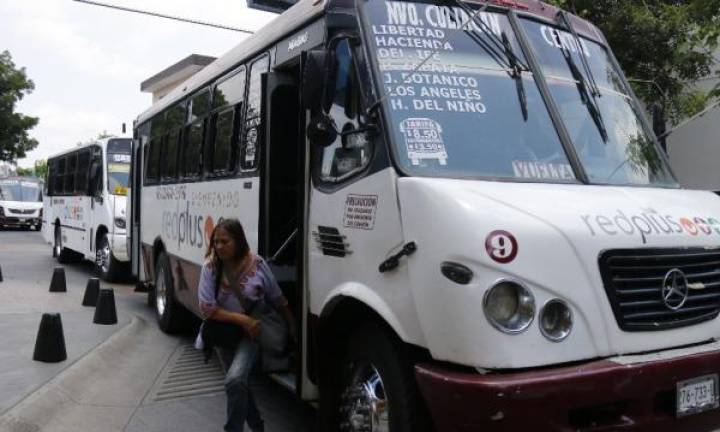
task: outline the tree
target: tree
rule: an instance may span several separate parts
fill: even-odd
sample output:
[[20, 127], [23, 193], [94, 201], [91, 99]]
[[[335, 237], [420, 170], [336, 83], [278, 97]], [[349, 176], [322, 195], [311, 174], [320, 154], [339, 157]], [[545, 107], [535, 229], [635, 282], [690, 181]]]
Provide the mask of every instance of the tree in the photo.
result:
[[32, 168], [25, 168], [17, 167], [16, 172], [17, 176], [27, 177], [31, 177], [35, 174], [34, 173]]
[[700, 111], [714, 99], [720, 100], [720, 84], [707, 91], [694, 85], [720, 72], [712, 72], [719, 59], [714, 58], [720, 36], [720, 0], [546, 0], [594, 23], [603, 32], [637, 94], [648, 107], [659, 104], [673, 125]]
[[14, 163], [17, 159], [25, 157], [27, 151], [34, 149], [39, 144], [36, 140], [28, 136], [28, 131], [37, 125], [38, 118], [28, 116], [15, 112], [17, 102], [34, 90], [34, 84], [26, 75], [24, 68], [17, 69], [8, 51], [2, 51], [0, 55], [0, 161], [4, 161]]
[[46, 176], [48, 170], [47, 161], [46, 159], [42, 159], [40, 160], [36, 160], [34, 166], [34, 175], [39, 178], [44, 179]]

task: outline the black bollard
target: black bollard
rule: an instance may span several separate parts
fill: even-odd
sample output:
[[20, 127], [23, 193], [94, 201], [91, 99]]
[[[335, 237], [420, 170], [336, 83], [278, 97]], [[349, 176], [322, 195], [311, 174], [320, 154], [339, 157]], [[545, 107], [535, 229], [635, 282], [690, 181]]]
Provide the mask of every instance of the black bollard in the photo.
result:
[[67, 292], [66, 283], [66, 279], [63, 267], [55, 267], [52, 278], [49, 291], [52, 292]]
[[86, 288], [82, 302], [82, 306], [96, 306], [98, 298], [100, 286], [98, 278], [90, 278], [87, 283]]
[[114, 293], [112, 289], [100, 289], [94, 316], [93, 323], [98, 324], [108, 325], [117, 323], [116, 307], [115, 306]]
[[33, 360], [50, 363], [54, 363], [63, 361], [67, 359], [66, 349], [60, 313], [44, 313], [41, 320], [38, 332], [33, 356]]
[[3, 278], [1, 266], [0, 268], [0, 282], [3, 282]]

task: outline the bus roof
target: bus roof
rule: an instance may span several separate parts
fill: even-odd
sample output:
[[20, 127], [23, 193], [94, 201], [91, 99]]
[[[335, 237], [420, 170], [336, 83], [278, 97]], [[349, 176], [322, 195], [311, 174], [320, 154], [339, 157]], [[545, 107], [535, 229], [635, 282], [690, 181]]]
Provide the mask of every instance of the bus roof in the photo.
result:
[[71, 147], [51, 155], [47, 158], [48, 160], [70, 153], [92, 146], [98, 145], [102, 147], [106, 147], [109, 141], [118, 139], [123, 140], [131, 140], [131, 137], [118, 137], [113, 136], [109, 137], [98, 139], [92, 142], [89, 142], [75, 147]]
[[[352, 0], [299, 0], [296, 4], [287, 10], [222, 56], [211, 63], [177, 87], [138, 116], [137, 125], [141, 124], [179, 100], [208, 84], [219, 76], [254, 55], [259, 51], [288, 35], [317, 16], [321, 15], [326, 7], [349, 5]], [[538, 0], [488, 0], [494, 5], [528, 12], [553, 21], [561, 9]], [[573, 26], [581, 35], [600, 42], [606, 44], [604, 37], [598, 29], [591, 23], [572, 14], [568, 14]], [[485, 1], [465, 0], [474, 3], [484, 4]]]
[[287, 35], [323, 12], [327, 0], [300, 0], [300, 1], [225, 54], [201, 70], [157, 102], [137, 118], [138, 124], [142, 123], [180, 99], [213, 80], [216, 76], [225, 72], [262, 49]]

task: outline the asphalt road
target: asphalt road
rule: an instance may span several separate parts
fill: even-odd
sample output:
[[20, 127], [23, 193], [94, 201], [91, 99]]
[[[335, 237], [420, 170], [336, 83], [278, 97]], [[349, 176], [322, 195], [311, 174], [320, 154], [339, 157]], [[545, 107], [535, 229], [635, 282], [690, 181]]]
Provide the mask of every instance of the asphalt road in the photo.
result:
[[[83, 262], [66, 265], [67, 293], [49, 293], [49, 287], [53, 269], [58, 265], [51, 255], [51, 250], [38, 232], [18, 231], [0, 231], [0, 267], [4, 281], [0, 283], [0, 432], [52, 432], [101, 431], [146, 432], [221, 431], [225, 413], [225, 397], [222, 387], [222, 371], [216, 360], [206, 365], [191, 345], [194, 334], [170, 336], [157, 329], [153, 312], [146, 304], [146, 294], [134, 293], [132, 284], [102, 284], [102, 288], [113, 288], [119, 323], [112, 325], [93, 325], [94, 308], [81, 306], [87, 280], [93, 276], [92, 263]], [[256, 376], [251, 383], [269, 432], [302, 432], [311, 430], [313, 411], [286, 390], [263, 376]], [[39, 324], [43, 313], [60, 313], [68, 359], [58, 364], [32, 361]]]

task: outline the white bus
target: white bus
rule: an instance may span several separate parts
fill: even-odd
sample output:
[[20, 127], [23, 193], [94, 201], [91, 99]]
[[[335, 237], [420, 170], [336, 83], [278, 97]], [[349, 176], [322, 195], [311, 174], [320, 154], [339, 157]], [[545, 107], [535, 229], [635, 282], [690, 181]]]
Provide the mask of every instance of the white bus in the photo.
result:
[[106, 280], [113, 280], [129, 274], [126, 241], [126, 198], [128, 191], [131, 143], [131, 138], [105, 138], [94, 143], [71, 149], [48, 159], [47, 193], [44, 199], [43, 234], [46, 241], [52, 245], [53, 255], [62, 263], [84, 258], [94, 261], [99, 276]]
[[0, 228], [17, 227], [21, 227], [40, 231], [43, 209], [41, 184], [36, 178], [18, 177], [7, 177], [5, 178], [0, 178]]
[[286, 375], [302, 400], [319, 400], [323, 431], [632, 430], [703, 430], [720, 425], [718, 374], [720, 370], [720, 200], [709, 193], [683, 190], [678, 186], [648, 122], [599, 29], [584, 20], [534, 0], [480, 2], [303, 0], [139, 115], [135, 130], [131, 228], [133, 273], [148, 286], [163, 331], [179, 330], [198, 311], [197, 282], [211, 230], [220, 218], [237, 217], [245, 227], [252, 248], [269, 261], [296, 314], [302, 334], [295, 367]]

